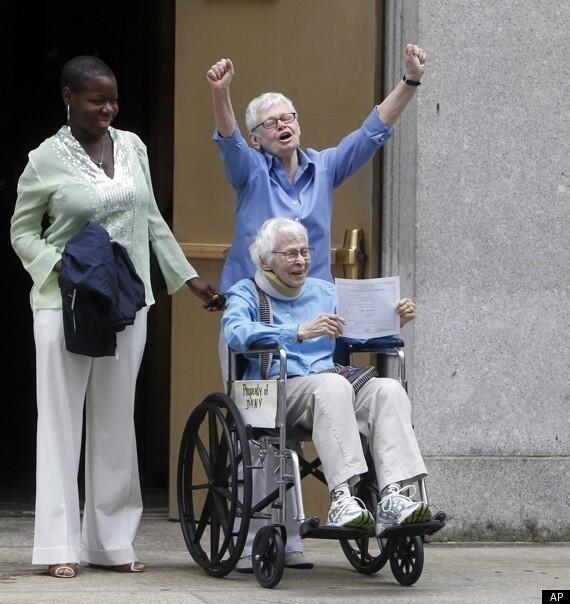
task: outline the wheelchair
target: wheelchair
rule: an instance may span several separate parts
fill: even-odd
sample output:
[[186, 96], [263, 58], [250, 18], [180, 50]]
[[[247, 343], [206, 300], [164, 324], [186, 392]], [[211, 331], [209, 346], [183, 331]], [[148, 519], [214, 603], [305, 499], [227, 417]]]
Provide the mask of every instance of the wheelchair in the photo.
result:
[[[367, 530], [322, 525], [318, 517], [305, 517], [300, 481], [309, 474], [326, 484], [319, 458], [309, 461], [298, 455], [291, 444], [310, 440], [310, 432], [286, 425], [286, 397], [287, 363], [286, 352], [274, 343], [265, 343], [242, 354], [229, 350], [229, 369], [227, 394], [211, 393], [190, 414], [182, 437], [178, 461], [177, 492], [180, 522], [184, 538], [191, 558], [211, 576], [223, 577], [234, 569], [244, 549], [251, 518], [262, 518], [271, 521], [257, 532], [253, 542], [252, 562], [255, 578], [262, 587], [271, 588], [280, 583], [285, 567], [285, 548], [287, 537], [285, 526], [286, 490], [294, 489], [300, 538], [337, 539], [348, 562], [361, 574], [377, 573], [388, 563], [395, 579], [402, 585], [411, 586], [421, 577], [424, 561], [424, 539], [445, 527], [445, 512], [437, 512], [429, 522], [389, 527], [376, 537], [374, 528]], [[397, 358], [399, 382], [406, 388], [404, 342], [397, 337], [385, 337], [363, 343], [338, 341], [334, 361], [352, 361], [353, 354], [362, 352]], [[278, 378], [266, 381], [240, 382], [236, 380], [246, 355], [276, 355], [279, 359], [280, 372]], [[276, 488], [257, 503], [252, 503], [252, 472], [275, 460]], [[355, 493], [374, 515], [380, 497], [369, 452], [367, 458], [369, 471], [357, 484]], [[260, 389], [270, 390], [274, 393], [276, 411], [269, 427], [254, 426], [242, 417], [254, 417]], [[418, 482], [418, 494], [428, 504], [427, 490], [423, 477]], [[252, 466], [250, 446], [257, 447], [261, 465]], [[245, 406], [242, 396], [238, 402], [236, 384], [251, 394]], [[251, 406], [252, 412], [246, 413], [246, 406]]]

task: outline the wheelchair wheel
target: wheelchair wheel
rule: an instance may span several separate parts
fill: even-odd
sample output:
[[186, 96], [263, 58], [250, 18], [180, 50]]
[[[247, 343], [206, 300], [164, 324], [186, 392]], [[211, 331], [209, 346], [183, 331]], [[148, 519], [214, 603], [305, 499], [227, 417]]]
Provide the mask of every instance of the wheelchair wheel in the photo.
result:
[[367, 536], [356, 540], [344, 541], [340, 541], [341, 547], [346, 557], [352, 566], [359, 572], [365, 574], [373, 574], [382, 569], [388, 560], [388, 556], [384, 548], [380, 547], [375, 536]]
[[390, 556], [390, 565], [393, 575], [400, 584], [410, 586], [414, 584], [420, 577], [423, 569], [424, 558], [423, 539], [419, 536], [409, 536], [395, 539], [389, 544]]
[[[385, 544], [385, 539], [380, 544], [375, 536], [368, 535], [359, 539], [347, 541], [340, 540], [340, 545], [346, 557], [352, 566], [359, 572], [365, 574], [372, 574], [377, 572], [382, 569], [388, 560], [388, 554]], [[375, 515], [378, 498], [377, 490], [368, 480], [363, 480], [357, 485], [356, 495], [363, 501], [370, 512]]]
[[251, 465], [249, 445], [244, 425], [238, 410], [232, 400], [224, 394], [215, 393], [208, 396], [191, 414], [184, 431], [179, 452], [177, 484], [179, 515], [184, 538], [192, 558], [211, 575], [218, 577], [225, 576], [235, 567], [246, 541], [251, 515]]
[[254, 540], [252, 552], [252, 561], [253, 569], [256, 579], [261, 586], [267, 588], [272, 588], [280, 582], [285, 568], [285, 548], [282, 536], [279, 528], [274, 526], [265, 526], [258, 531]]

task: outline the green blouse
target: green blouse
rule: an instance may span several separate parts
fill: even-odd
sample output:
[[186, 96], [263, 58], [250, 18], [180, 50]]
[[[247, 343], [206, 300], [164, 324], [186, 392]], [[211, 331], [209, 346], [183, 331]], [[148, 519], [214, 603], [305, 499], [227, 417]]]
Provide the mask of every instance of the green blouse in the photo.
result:
[[[36, 149], [30, 152], [29, 161], [19, 180], [17, 201], [11, 223], [11, 236], [12, 246], [32, 278], [31, 303], [32, 309], [61, 309], [61, 297], [54, 266], [60, 258], [67, 241], [89, 221], [100, 224], [109, 232], [111, 238], [125, 247], [145, 288], [147, 306], [154, 303], [150, 281], [149, 241], [158, 260], [169, 294], [181, 289], [187, 280], [197, 276], [161, 215], [154, 198], [146, 148], [138, 136], [133, 133], [110, 128], [114, 158], [114, 177], [110, 178], [90, 158], [67, 126], [63, 126], [55, 135], [47, 139]], [[50, 226], [42, 232], [42, 220], [46, 213]]]

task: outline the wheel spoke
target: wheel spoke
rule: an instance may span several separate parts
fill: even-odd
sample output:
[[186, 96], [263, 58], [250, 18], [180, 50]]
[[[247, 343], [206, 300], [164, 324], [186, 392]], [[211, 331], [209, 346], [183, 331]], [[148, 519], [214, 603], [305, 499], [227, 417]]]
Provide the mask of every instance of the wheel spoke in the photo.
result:
[[[229, 509], [226, 503], [226, 498], [230, 495], [228, 491], [220, 487], [214, 487], [212, 492], [215, 509], [221, 530], [224, 534], [225, 538], [223, 547], [227, 547], [230, 555], [235, 551], [235, 547], [234, 538], [238, 537], [240, 532], [233, 532], [234, 518], [230, 518]], [[221, 554], [222, 556], [225, 552], [223, 550]]]
[[357, 543], [360, 551], [361, 557], [362, 562], [365, 564], [366, 562], [368, 549], [369, 541], [368, 537], [362, 537], [364, 538], [358, 540]]
[[395, 559], [402, 576], [408, 576], [413, 572], [415, 561], [414, 551], [415, 547], [414, 541], [407, 538], [398, 544], [395, 553]]
[[213, 487], [213, 489], [217, 494], [231, 502], [232, 498], [232, 494], [227, 488], [217, 485]]
[[243, 515], [244, 507], [244, 505], [242, 501], [237, 500], [236, 503], [236, 513], [238, 512], [241, 514], [239, 515]]
[[224, 466], [226, 462], [228, 455], [228, 443], [222, 434], [221, 442], [220, 442], [218, 447], [217, 456], [214, 467], [214, 476], [219, 476], [223, 474], [225, 470]]
[[228, 534], [228, 511], [227, 506], [224, 505], [225, 501], [220, 496], [213, 492], [213, 500], [215, 509], [216, 517], [222, 530], [224, 534]]
[[205, 500], [201, 515], [196, 530], [195, 537], [195, 541], [199, 542], [210, 519], [210, 515], [211, 501], [212, 497], [210, 491]]
[[220, 530], [220, 525], [219, 520], [217, 514], [212, 514], [211, 519], [210, 531], [211, 559], [213, 561], [217, 560], [219, 550]]
[[208, 415], [209, 437], [209, 449], [210, 463], [213, 470], [216, 466], [216, 462], [218, 451], [219, 444], [218, 435], [217, 416], [214, 410], [209, 410]]
[[185, 488], [186, 491], [192, 491], [208, 489], [210, 485], [207, 483], [203, 483], [203, 484], [187, 486]]
[[[228, 550], [230, 555], [232, 555], [233, 554], [235, 550], [234, 540], [233, 538], [229, 540], [228, 545]], [[235, 533], [232, 533], [232, 537], [235, 536]]]
[[[228, 480], [231, 474], [232, 470], [232, 467], [233, 466], [229, 465], [221, 472], [221, 476], [224, 480]], [[242, 464], [243, 460], [243, 454], [240, 452], [235, 458], [235, 467], [239, 467]]]
[[201, 438], [197, 432], [195, 435], [195, 445], [197, 450], [207, 477], [210, 479], [212, 478], [210, 460], [207, 450]]

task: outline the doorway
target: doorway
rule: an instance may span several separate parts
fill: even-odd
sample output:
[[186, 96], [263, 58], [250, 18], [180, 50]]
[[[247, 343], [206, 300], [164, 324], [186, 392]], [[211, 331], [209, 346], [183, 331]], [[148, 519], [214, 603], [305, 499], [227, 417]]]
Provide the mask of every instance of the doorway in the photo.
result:
[[[6, 0], [0, 5], [0, 50], [3, 81], [0, 96], [0, 203], [1, 254], [5, 279], [3, 299], [4, 332], [2, 339], [2, 363], [4, 379], [3, 412], [0, 433], [0, 512], [32, 511], [34, 505], [36, 408], [35, 401], [35, 358], [31, 313], [28, 300], [31, 281], [10, 246], [9, 229], [16, 196], [17, 181], [27, 161], [27, 153], [56, 131], [64, 122], [64, 110], [59, 91], [59, 74], [64, 63], [74, 55], [95, 54], [111, 66], [117, 76], [121, 110], [114, 124], [117, 128], [136, 132], [147, 145], [157, 203], [170, 225], [172, 220], [174, 29], [174, 2], [170, 0], [115, 0], [111, 11], [71, 0], [49, 3], [38, 0]], [[135, 415], [143, 496], [151, 508], [166, 508], [167, 494], [170, 387], [170, 300], [163, 290], [156, 264], [153, 271], [153, 288], [157, 304], [150, 311], [147, 349], [140, 374]]]
[[[213, 122], [211, 94], [205, 80], [207, 68], [221, 56], [232, 58], [237, 74], [231, 93], [236, 118], [244, 133], [243, 115], [249, 100], [266, 90], [278, 90], [294, 100], [302, 125], [302, 146], [323, 149], [337, 145], [341, 138], [359, 126], [378, 101], [381, 82], [383, 3], [379, 0], [364, 0], [348, 4], [345, 0], [274, 0], [270, 2], [255, 0], [195, 0], [177, 3], [176, 26], [176, 57], [175, 224], [178, 237], [190, 254], [201, 254], [192, 262], [200, 274], [210, 282], [218, 282], [224, 255], [219, 251], [233, 239], [235, 192], [227, 181], [216, 145], [211, 141]], [[202, 307], [181, 294], [173, 299], [170, 497], [170, 516], [177, 517], [176, 485], [178, 449], [183, 430], [190, 413], [208, 392], [220, 391], [222, 387], [217, 361], [217, 345], [220, 321], [212, 312], [205, 317]], [[366, 276], [378, 276], [380, 253], [380, 158], [378, 154], [340, 187], [335, 194], [332, 246], [342, 248], [345, 230], [363, 229], [367, 257]], [[306, 507], [323, 516], [328, 512], [328, 496], [314, 480], [315, 489], [304, 489]]]

